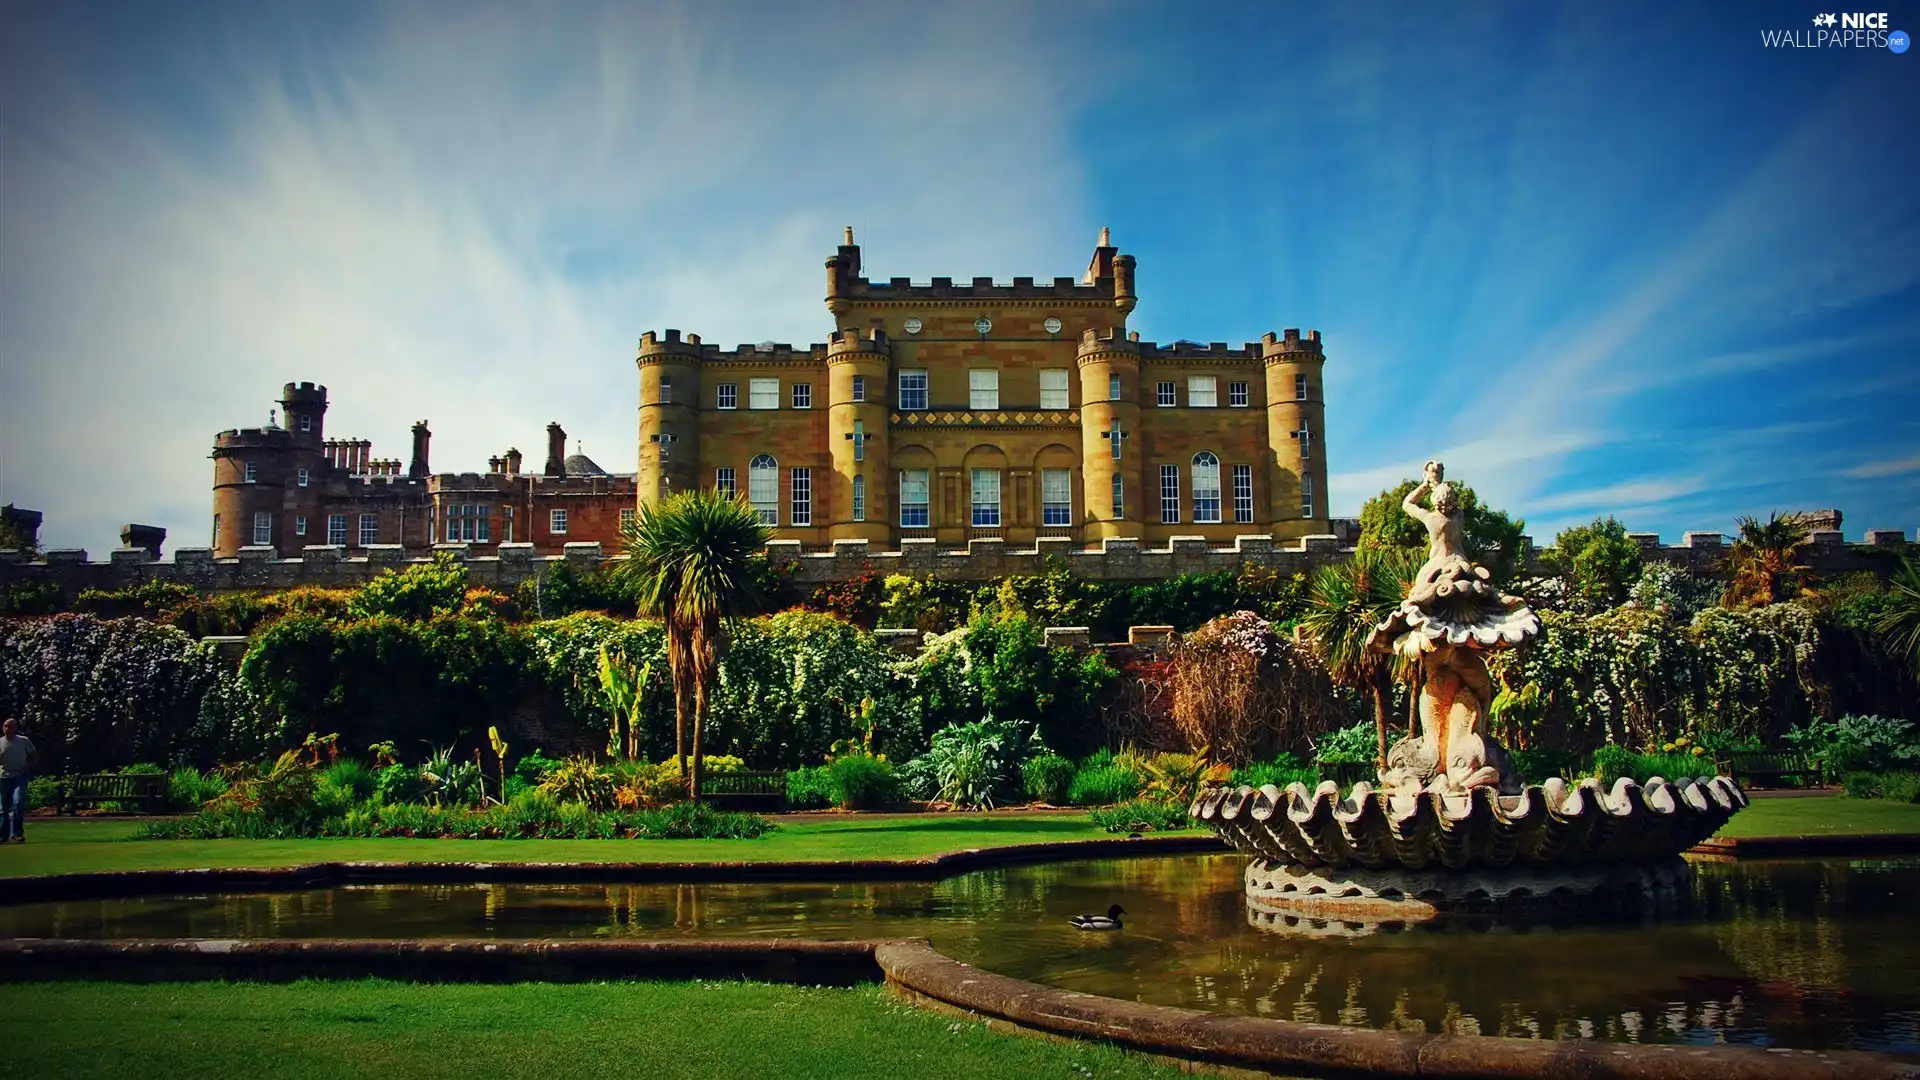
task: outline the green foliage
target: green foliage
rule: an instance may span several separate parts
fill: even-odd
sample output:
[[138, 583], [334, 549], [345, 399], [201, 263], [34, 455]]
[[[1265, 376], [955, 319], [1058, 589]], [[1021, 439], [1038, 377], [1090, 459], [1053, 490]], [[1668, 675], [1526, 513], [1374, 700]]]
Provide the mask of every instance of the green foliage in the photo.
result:
[[1920, 803], [1920, 772], [1904, 770], [1891, 772], [1879, 772], [1857, 771], [1846, 774], [1843, 782], [1848, 795], [1855, 798], [1886, 800], [1905, 803]]
[[419, 767], [396, 763], [381, 768], [376, 774], [375, 785], [375, 796], [382, 802], [392, 804], [413, 803], [425, 798], [430, 788]]
[[851, 754], [834, 759], [826, 768], [832, 798], [836, 804], [847, 810], [868, 810], [877, 809], [898, 802], [900, 795], [900, 784], [891, 765], [884, 761], [861, 754]]
[[1562, 530], [1556, 537], [1554, 545], [1542, 553], [1542, 562], [1566, 582], [1570, 598], [1587, 611], [1617, 605], [1626, 599], [1630, 588], [1639, 581], [1642, 568], [1642, 553], [1638, 543], [1628, 538], [1625, 526], [1610, 516], [1585, 525]]
[[1311, 789], [1318, 785], [1317, 772], [1309, 765], [1305, 765], [1293, 754], [1283, 753], [1271, 761], [1250, 764], [1234, 770], [1228, 779], [1229, 784], [1236, 787], [1244, 785], [1257, 788], [1270, 785], [1283, 790], [1291, 784], [1299, 783]]
[[1820, 759], [1828, 773], [1881, 772], [1920, 768], [1920, 727], [1905, 719], [1847, 715], [1833, 721], [1815, 719], [1788, 732], [1785, 737], [1786, 744]]
[[991, 808], [997, 803], [1013, 802], [1021, 792], [1022, 766], [1031, 753], [1044, 750], [1031, 726], [1017, 721], [989, 718], [971, 723], [951, 725], [935, 734], [927, 753], [909, 763], [908, 783], [924, 790], [930, 786], [934, 798], [961, 808]]
[[1095, 741], [1092, 719], [1100, 695], [1117, 674], [1099, 653], [1080, 654], [1064, 648], [1046, 648], [1042, 626], [1017, 613], [993, 618], [976, 618], [969, 627], [964, 641], [972, 663], [967, 675], [983, 711], [1004, 721], [1034, 725], [1043, 741], [1066, 752], [1079, 752]]
[[1551, 777], [1573, 778], [1591, 771], [1587, 755], [1552, 746], [1537, 746], [1521, 749], [1508, 750], [1512, 766], [1525, 782], [1537, 784]]
[[1126, 627], [1136, 625], [1172, 625], [1178, 632], [1185, 633], [1240, 607], [1236, 578], [1230, 571], [1203, 574], [1184, 573], [1171, 578], [1122, 587], [1110, 602], [1107, 640], [1124, 639]]
[[348, 758], [342, 758], [320, 769], [320, 780], [333, 783], [350, 793], [354, 802], [363, 801], [375, 795], [381, 774], [361, 762]]
[[56, 806], [62, 790], [63, 778], [56, 775], [42, 775], [32, 777], [29, 781], [29, 807], [33, 809]]
[[1144, 798], [1113, 806], [1094, 809], [1088, 813], [1095, 824], [1112, 833], [1140, 833], [1186, 829], [1192, 826], [1187, 803], [1157, 799]]
[[1145, 780], [1139, 771], [1129, 765], [1116, 763], [1109, 757], [1103, 760], [1096, 757], [1081, 765], [1076, 771], [1069, 789], [1068, 800], [1072, 805], [1095, 806], [1111, 805], [1136, 798], [1145, 787]]
[[146, 826], [139, 835], [149, 839], [281, 839], [311, 837], [415, 837], [469, 839], [727, 839], [759, 837], [773, 827], [766, 819], [755, 814], [716, 811], [701, 804], [683, 803], [655, 810], [600, 812], [579, 804], [559, 801], [549, 792], [536, 789], [521, 794], [508, 803], [473, 809], [452, 804], [432, 805], [375, 802], [352, 806], [335, 804], [302, 816], [277, 816], [262, 809], [217, 803], [198, 813]]
[[1678, 625], [1690, 623], [1699, 612], [1719, 605], [1726, 587], [1722, 582], [1667, 563], [1650, 563], [1644, 567], [1630, 594], [1631, 603], [1642, 608], [1660, 610]]
[[468, 586], [468, 570], [464, 562], [450, 552], [439, 552], [432, 560], [383, 573], [357, 590], [348, 605], [348, 615], [362, 619], [382, 616], [408, 620], [422, 620], [458, 614], [464, 605]]
[[59, 586], [50, 580], [28, 579], [0, 583], [0, 617], [21, 617], [50, 615], [60, 611], [62, 598]]
[[1025, 793], [1030, 800], [1056, 805], [1065, 805], [1069, 799], [1077, 769], [1071, 759], [1049, 752], [1033, 756], [1024, 763], [1022, 770]]
[[992, 595], [991, 605], [996, 612], [1006, 615], [1020, 615], [1039, 627], [1093, 626], [1104, 622], [1108, 598], [1097, 584], [1075, 576], [1060, 557], [1049, 556], [1042, 575], [1017, 575], [1004, 578]]
[[551, 566], [535, 578], [521, 583], [516, 589], [513, 598], [513, 607], [523, 615], [543, 619], [553, 619], [580, 612], [598, 612], [630, 619], [636, 614], [637, 606], [630, 582], [618, 574], [603, 569], [581, 573], [563, 561]]
[[133, 616], [158, 621], [178, 609], [187, 606], [197, 599], [197, 592], [190, 586], [176, 583], [152, 581], [128, 588], [109, 590], [85, 589], [76, 595], [73, 611], [109, 618]]
[[1920, 679], [1920, 563], [1909, 557], [1903, 556], [1897, 571], [1892, 575], [1887, 592], [1873, 623], [1873, 629], [1885, 639], [1887, 649], [1892, 655], [1901, 658], [1914, 678]]
[[537, 747], [534, 751], [520, 758], [514, 767], [512, 776], [531, 786], [536, 786], [544, 780], [548, 774], [564, 763], [564, 759], [553, 758], [543, 754]]
[[[1508, 581], [1521, 564], [1523, 553], [1521, 549], [1525, 520], [1512, 519], [1504, 512], [1483, 506], [1472, 489], [1456, 483], [1452, 486], [1464, 516], [1463, 537], [1468, 557], [1487, 566], [1497, 581]], [[1401, 503], [1418, 485], [1418, 481], [1406, 480], [1364, 503], [1360, 517], [1360, 546], [1364, 548], [1397, 549], [1425, 554], [1429, 542], [1424, 525], [1405, 514]]]
[[1643, 784], [1654, 776], [1674, 781], [1684, 778], [1710, 777], [1716, 773], [1716, 767], [1711, 755], [1681, 751], [1657, 752], [1636, 752], [1620, 746], [1609, 745], [1598, 748], [1593, 754], [1593, 775], [1609, 786], [1625, 776]]
[[1731, 578], [1722, 602], [1733, 607], [1765, 606], [1790, 599], [1810, 584], [1806, 566], [1800, 563], [1798, 553], [1811, 539], [1810, 526], [1802, 514], [1779, 515], [1776, 511], [1765, 524], [1750, 516], [1737, 518], [1738, 534], [1727, 558], [1727, 565]]
[[791, 767], [819, 759], [824, 749], [843, 739], [866, 739], [860, 718], [863, 701], [872, 698], [875, 745], [897, 759], [915, 752], [925, 738], [915, 721], [899, 709], [889, 675], [891, 656], [872, 636], [832, 616], [797, 609], [737, 624], [712, 699], [713, 715], [708, 728], [708, 744], [761, 764]]
[[230, 813], [251, 816], [272, 826], [304, 827], [310, 823], [315, 813], [314, 795], [318, 777], [317, 771], [303, 759], [298, 751], [288, 750], [280, 755], [272, 764], [248, 769], [231, 779], [227, 789], [208, 804], [205, 812], [212, 814]]
[[891, 574], [882, 581], [878, 625], [885, 628], [917, 629], [926, 634], [943, 634], [966, 622], [971, 612], [972, 587], [969, 583]]
[[1363, 722], [1348, 727], [1331, 730], [1322, 735], [1315, 743], [1315, 757], [1317, 761], [1329, 763], [1366, 763], [1375, 761], [1376, 745], [1376, 732], [1373, 724]]
[[578, 757], [569, 759], [546, 774], [539, 787], [562, 802], [579, 803], [597, 811], [610, 810], [615, 802], [616, 781], [612, 771], [589, 758]]
[[790, 808], [796, 810], [821, 809], [836, 805], [839, 801], [830, 768], [826, 765], [793, 768], [787, 772], [787, 801]]

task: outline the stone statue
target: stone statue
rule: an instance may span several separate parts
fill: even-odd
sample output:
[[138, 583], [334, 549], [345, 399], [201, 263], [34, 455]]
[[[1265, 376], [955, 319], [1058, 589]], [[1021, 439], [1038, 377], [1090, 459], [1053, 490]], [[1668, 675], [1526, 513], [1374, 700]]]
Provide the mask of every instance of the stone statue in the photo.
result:
[[[1425, 479], [1403, 500], [1402, 509], [1428, 528], [1430, 555], [1415, 577], [1406, 600], [1369, 635], [1369, 649], [1399, 653], [1419, 663], [1423, 680], [1418, 703], [1421, 734], [1394, 745], [1381, 772], [1381, 785], [1395, 795], [1425, 790], [1458, 795], [1481, 786], [1495, 786], [1503, 793], [1518, 793], [1521, 781], [1509, 766], [1505, 752], [1487, 733], [1492, 688], [1483, 653], [1516, 646], [1538, 634], [1541, 623], [1522, 598], [1501, 593], [1490, 581], [1490, 571], [1467, 558], [1463, 539], [1464, 515], [1452, 485], [1445, 481], [1443, 463], [1429, 460], [1424, 469]], [[1431, 494], [1431, 509], [1420, 505], [1421, 496]]]

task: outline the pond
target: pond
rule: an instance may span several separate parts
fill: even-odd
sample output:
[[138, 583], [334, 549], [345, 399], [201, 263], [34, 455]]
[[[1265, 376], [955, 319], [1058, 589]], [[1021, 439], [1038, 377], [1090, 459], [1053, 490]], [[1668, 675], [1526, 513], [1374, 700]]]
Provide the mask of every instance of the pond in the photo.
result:
[[[535, 938], [616, 935], [693, 938], [786, 936], [831, 939], [925, 936], [946, 955], [1004, 974], [1068, 989], [1152, 1003], [1307, 1021], [1429, 1032], [1920, 1052], [1920, 934], [1913, 933], [1912, 913], [1920, 898], [1920, 860], [1696, 862], [1695, 904], [1685, 916], [1642, 922], [1458, 922], [1384, 929], [1312, 922], [1284, 928], [1251, 926], [1240, 889], [1245, 857], [1228, 854], [1055, 863], [983, 871], [935, 882], [810, 884], [361, 886], [296, 892], [103, 900], [0, 907], [0, 934], [25, 937], [468, 937]], [[1066, 919], [1116, 902], [1128, 910], [1123, 931], [1105, 934], [1076, 931]]]

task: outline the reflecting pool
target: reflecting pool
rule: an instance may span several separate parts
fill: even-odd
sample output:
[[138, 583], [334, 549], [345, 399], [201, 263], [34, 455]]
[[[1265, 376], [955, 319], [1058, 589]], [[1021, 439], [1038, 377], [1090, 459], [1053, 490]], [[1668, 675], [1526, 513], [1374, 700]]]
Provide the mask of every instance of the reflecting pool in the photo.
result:
[[[1920, 860], [1796, 860], [1696, 863], [1695, 903], [1685, 916], [1640, 922], [1466, 921], [1386, 928], [1310, 921], [1253, 925], [1240, 892], [1244, 856], [1221, 854], [1014, 866], [932, 882], [810, 884], [365, 886], [295, 892], [103, 900], [0, 907], [0, 935], [40, 937], [673, 937], [790, 936], [826, 939], [925, 936], [947, 955], [1003, 974], [1074, 990], [1159, 1004], [1384, 1029], [1557, 1038], [1851, 1048], [1920, 1054], [1920, 938], [1912, 919], [1920, 900]], [[1123, 931], [1101, 934], [1074, 930], [1066, 918], [1118, 902], [1128, 911]]]

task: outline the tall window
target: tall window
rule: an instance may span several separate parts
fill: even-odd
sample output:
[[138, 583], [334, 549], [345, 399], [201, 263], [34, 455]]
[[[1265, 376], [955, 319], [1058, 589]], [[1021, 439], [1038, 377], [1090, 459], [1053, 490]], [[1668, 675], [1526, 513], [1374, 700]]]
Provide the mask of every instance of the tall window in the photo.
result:
[[1064, 369], [1044, 369], [1039, 372], [1040, 386], [1040, 405], [1041, 409], [1060, 410], [1069, 409], [1068, 372]]
[[1107, 434], [1110, 444], [1111, 456], [1113, 460], [1122, 460], [1122, 446], [1125, 436], [1119, 425], [1117, 416], [1113, 421]]
[[795, 467], [790, 470], [790, 525], [802, 526], [811, 524], [811, 484], [810, 467]]
[[999, 371], [992, 369], [969, 369], [969, 408], [975, 410], [994, 410], [999, 408]]
[[864, 461], [864, 451], [865, 437], [863, 421], [855, 420], [852, 433], [853, 452], [853, 460], [857, 462]]
[[749, 500], [755, 509], [762, 524], [773, 526], [778, 524], [778, 493], [777, 462], [771, 455], [761, 454], [752, 459], [749, 466]]
[[797, 409], [811, 409], [811, 385], [807, 383], [797, 383], [792, 385], [792, 408]]
[[510, 504], [502, 505], [503, 531], [504, 542], [509, 543], [514, 542], [514, 507]]
[[716, 392], [716, 408], [720, 410], [733, 410], [737, 408], [737, 384], [731, 383], [726, 383], [717, 385]]
[[307, 533], [307, 519], [305, 515], [297, 515], [295, 519], [295, 535], [304, 537]]
[[490, 508], [483, 505], [462, 504], [447, 506], [445, 541], [450, 543], [457, 542], [490, 542]]
[[312, 428], [312, 418], [311, 414], [301, 414], [298, 419], [299, 430], [303, 433], [311, 432]]
[[1110, 374], [1109, 378], [1108, 397], [1109, 401], [1119, 401], [1122, 397], [1122, 380], [1119, 374]]
[[928, 387], [927, 372], [923, 370], [903, 370], [898, 373], [898, 408], [903, 411], [922, 411], [928, 409]]
[[852, 376], [851, 395], [851, 400], [857, 403], [866, 402], [866, 391], [865, 376], [857, 374]]
[[221, 521], [219, 514], [213, 515], [212, 539], [212, 546], [216, 548], [219, 546]]
[[257, 464], [251, 460], [244, 463], [244, 473], [243, 478], [246, 483], [256, 483], [258, 478], [257, 471]]
[[359, 522], [359, 546], [364, 547], [370, 546], [378, 542], [379, 534], [379, 520], [377, 514], [361, 514]]
[[1194, 408], [1213, 408], [1217, 406], [1217, 377], [1209, 375], [1188, 376], [1188, 406]]
[[1121, 475], [1117, 472], [1112, 476], [1111, 489], [1112, 515], [1114, 520], [1124, 520], [1124, 483]]
[[771, 378], [750, 380], [750, 408], [755, 410], [778, 409], [779, 380]]
[[1042, 500], [1043, 505], [1042, 524], [1046, 526], [1066, 526], [1071, 524], [1071, 472], [1067, 469], [1043, 469], [1041, 474]]
[[619, 510], [618, 523], [619, 528], [623, 534], [632, 528], [635, 524], [637, 516], [636, 508], [630, 507], [624, 507]]
[[852, 496], [851, 500], [852, 522], [862, 522], [866, 521], [865, 490], [865, 481], [863, 475], [855, 475], [852, 481]]
[[568, 533], [568, 511], [564, 509], [550, 509], [550, 534], [561, 535]]
[[1250, 464], [1234, 464], [1232, 468], [1232, 483], [1234, 507], [1234, 519], [1236, 523], [1252, 523], [1253, 517], [1252, 470]]
[[297, 483], [299, 487], [305, 487], [309, 486], [310, 480], [310, 470], [306, 468], [299, 468], [297, 475]]
[[971, 474], [972, 494], [972, 525], [978, 527], [994, 527], [1000, 525], [1000, 474], [998, 470], [986, 469], [974, 469]]
[[1295, 390], [1296, 400], [1304, 401], [1308, 399], [1308, 380], [1306, 374], [1295, 374]]
[[327, 544], [335, 546], [345, 546], [347, 542], [347, 516], [343, 514], [330, 514], [327, 520]]
[[730, 500], [737, 496], [735, 470], [731, 467], [719, 467], [716, 471], [715, 489], [723, 497]]
[[663, 374], [660, 379], [660, 395], [659, 399], [661, 404], [671, 404], [674, 400], [672, 378]]
[[1229, 407], [1247, 407], [1249, 403], [1248, 392], [1248, 384], [1244, 382], [1229, 382]]
[[1176, 394], [1175, 383], [1170, 381], [1157, 382], [1156, 397], [1156, 406], [1161, 407], [1172, 407], [1176, 405]]
[[1220, 465], [1217, 457], [1209, 451], [1200, 451], [1192, 460], [1192, 477], [1195, 523], [1219, 523], [1221, 519]]
[[1304, 474], [1301, 478], [1301, 517], [1310, 518], [1314, 516], [1314, 510], [1312, 476]]
[[1303, 421], [1301, 426], [1295, 434], [1298, 441], [1300, 457], [1304, 459], [1311, 457], [1311, 434], [1309, 426]]
[[272, 514], [267, 511], [257, 511], [254, 516], [252, 542], [255, 546], [272, 544]]
[[1161, 522], [1166, 523], [1180, 523], [1180, 489], [1179, 470], [1177, 465], [1168, 464], [1160, 466], [1161, 512]]
[[901, 470], [900, 475], [900, 526], [906, 528], [927, 528], [930, 524], [929, 470]]

